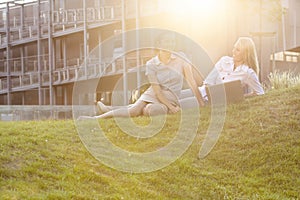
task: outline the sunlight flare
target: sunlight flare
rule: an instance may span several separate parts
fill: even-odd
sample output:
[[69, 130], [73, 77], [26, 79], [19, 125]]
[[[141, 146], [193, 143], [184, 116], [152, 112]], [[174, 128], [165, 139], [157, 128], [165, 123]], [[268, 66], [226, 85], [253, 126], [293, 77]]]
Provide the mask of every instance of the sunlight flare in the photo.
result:
[[224, 0], [184, 0], [186, 1], [178, 0], [171, 0], [173, 1], [168, 1], [168, 3], [167, 7], [170, 12], [181, 15], [190, 16], [188, 15], [197, 16], [210, 16], [218, 14], [221, 10], [225, 7]]

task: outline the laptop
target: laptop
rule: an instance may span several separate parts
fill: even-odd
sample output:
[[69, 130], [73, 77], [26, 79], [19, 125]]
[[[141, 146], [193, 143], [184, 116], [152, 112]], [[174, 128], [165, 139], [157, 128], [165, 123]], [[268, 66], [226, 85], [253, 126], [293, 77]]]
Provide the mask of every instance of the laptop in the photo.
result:
[[240, 80], [236, 80], [234, 81], [226, 82], [219, 84], [207, 86], [205, 87], [208, 99], [208, 103], [211, 105], [229, 104], [236, 103], [240, 102], [244, 100], [244, 91]]

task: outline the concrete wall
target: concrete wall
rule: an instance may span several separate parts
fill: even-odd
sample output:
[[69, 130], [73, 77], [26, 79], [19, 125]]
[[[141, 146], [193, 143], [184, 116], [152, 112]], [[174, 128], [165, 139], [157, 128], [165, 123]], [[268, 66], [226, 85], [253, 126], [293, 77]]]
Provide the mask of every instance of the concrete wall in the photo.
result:
[[300, 47], [300, 1], [298, 0], [289, 0], [287, 6], [287, 12], [285, 16], [285, 20], [286, 36], [286, 50], [292, 49], [298, 47]]

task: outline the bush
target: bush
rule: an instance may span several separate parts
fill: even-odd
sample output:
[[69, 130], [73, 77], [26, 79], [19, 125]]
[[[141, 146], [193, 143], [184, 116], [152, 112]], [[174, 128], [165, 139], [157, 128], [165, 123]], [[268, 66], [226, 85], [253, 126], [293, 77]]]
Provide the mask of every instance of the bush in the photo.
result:
[[288, 88], [293, 86], [296, 85], [300, 84], [300, 75], [290, 71], [278, 72], [280, 71], [270, 72], [269, 78], [271, 85], [271, 89], [275, 89]]

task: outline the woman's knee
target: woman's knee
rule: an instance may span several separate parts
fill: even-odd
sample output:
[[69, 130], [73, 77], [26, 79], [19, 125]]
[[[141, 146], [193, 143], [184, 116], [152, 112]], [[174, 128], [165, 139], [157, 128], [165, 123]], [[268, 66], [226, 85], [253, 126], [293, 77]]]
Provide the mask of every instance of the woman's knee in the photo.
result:
[[144, 107], [145, 109], [146, 103], [142, 101], [138, 101], [136, 102], [130, 107], [129, 108], [129, 115], [132, 117], [138, 116], [142, 114], [143, 112]]
[[144, 107], [143, 111], [143, 115], [148, 116], [152, 116], [156, 115], [167, 114], [168, 110], [168, 109], [165, 105], [161, 104], [148, 104]]
[[135, 109], [131, 108], [130, 107], [129, 112], [130, 117], [134, 117], [138, 116], [142, 114], [142, 109]]

